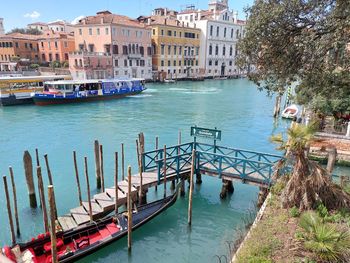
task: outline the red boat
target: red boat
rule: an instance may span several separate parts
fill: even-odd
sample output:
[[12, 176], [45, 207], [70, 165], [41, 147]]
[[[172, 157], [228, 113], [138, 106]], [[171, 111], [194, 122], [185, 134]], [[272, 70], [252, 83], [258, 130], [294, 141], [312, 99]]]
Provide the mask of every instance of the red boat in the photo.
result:
[[[73, 262], [80, 258], [84, 257], [121, 238], [127, 234], [127, 224], [128, 218], [126, 213], [121, 213], [116, 216], [108, 216], [101, 220], [64, 232], [60, 232], [56, 233], [57, 247], [58, 262]], [[4, 247], [1, 252], [9, 259], [14, 262], [23, 262], [46, 263], [52, 262], [50, 235], [48, 233], [44, 234], [40, 234], [37, 238], [33, 239], [29, 242], [22, 244], [17, 244], [11, 247]], [[157, 201], [138, 207], [136, 211], [133, 211], [132, 220], [132, 229], [134, 230], [147, 222], [174, 204], [177, 198], [178, 186], [173, 195]]]

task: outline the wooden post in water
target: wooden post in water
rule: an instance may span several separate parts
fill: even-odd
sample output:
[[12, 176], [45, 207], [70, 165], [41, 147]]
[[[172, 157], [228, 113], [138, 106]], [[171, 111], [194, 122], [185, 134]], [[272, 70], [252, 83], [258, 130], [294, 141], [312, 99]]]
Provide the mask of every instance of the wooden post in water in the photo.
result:
[[122, 158], [122, 181], [126, 180], [125, 179], [125, 165], [124, 150], [124, 143], [121, 144]]
[[12, 244], [15, 244], [16, 242], [15, 234], [14, 229], [13, 221], [12, 217], [12, 213], [11, 209], [9, 193], [8, 188], [7, 179], [5, 175], [3, 177], [4, 188], [5, 190], [6, 202], [8, 214], [8, 217], [10, 226], [11, 236]]
[[132, 167], [128, 166], [128, 191], [127, 200], [128, 218], [128, 249], [129, 253], [131, 251], [132, 239], [132, 208], [131, 191], [131, 168]]
[[15, 218], [16, 226], [16, 230], [18, 237], [20, 234], [20, 228], [18, 212], [17, 201], [16, 188], [14, 178], [13, 170], [11, 166], [9, 168], [11, 183], [12, 184], [13, 196]]
[[37, 168], [37, 173], [39, 190], [39, 194], [42, 206], [43, 216], [43, 220], [44, 224], [45, 232], [48, 232], [49, 230], [48, 219], [46, 206], [44, 189], [42, 175], [41, 167], [39, 165]]
[[192, 161], [191, 166], [190, 181], [189, 198], [188, 215], [188, 224], [191, 225], [192, 223], [192, 205], [193, 189], [194, 185], [193, 181], [195, 166], [195, 160], [196, 156], [195, 151], [193, 148], [192, 155]]
[[[49, 185], [53, 185], [53, 181], [51, 171], [49, 165], [48, 159], [48, 155], [46, 154], [45, 153], [44, 157], [47, 170], [48, 177], [49, 181]], [[55, 196], [53, 199], [55, 211], [55, 216], [57, 220], [57, 210], [55, 202]]]
[[36, 147], [35, 151], [36, 155], [36, 162], [37, 166], [40, 166], [40, 162], [39, 157], [38, 150]]
[[164, 183], [163, 181], [164, 185], [164, 199], [166, 196], [166, 189], [167, 191], [166, 184], [167, 179], [166, 176], [167, 167], [166, 158], [166, 145], [164, 145], [164, 149], [163, 164], [163, 169]]
[[105, 191], [104, 176], [104, 169], [103, 152], [103, 145], [101, 144], [99, 145], [100, 157], [100, 166], [101, 182], [101, 191], [103, 192]]
[[82, 205], [82, 198], [80, 184], [78, 168], [77, 164], [76, 151], [73, 151], [73, 158], [75, 173], [76, 180], [77, 184], [78, 191], [79, 203], [81, 207]]
[[23, 159], [25, 174], [29, 197], [30, 207], [35, 208], [37, 207], [37, 204], [35, 192], [35, 188], [33, 178], [33, 170], [32, 159], [30, 153], [27, 151], [25, 151], [24, 154]]
[[142, 145], [141, 141], [142, 139], [143, 141], [142, 136], [140, 132], [139, 137], [141, 139], [139, 142], [136, 138], [137, 157], [138, 161], [138, 168], [140, 179], [139, 196], [139, 204], [141, 205], [146, 203], [146, 195], [144, 191], [143, 190], [143, 181], [142, 164], [142, 160], [141, 156], [142, 152]]
[[95, 167], [96, 181], [97, 189], [100, 189], [101, 187], [101, 179], [100, 162], [100, 155], [99, 153], [100, 149], [98, 140], [96, 140], [94, 141], [94, 145], [95, 163]]
[[332, 178], [332, 174], [336, 161], [337, 153], [337, 149], [334, 147], [332, 148], [328, 151], [328, 155], [327, 170], [329, 173], [331, 178]]
[[90, 193], [90, 187], [89, 183], [88, 172], [87, 157], [84, 157], [84, 169], [86, 181], [87, 186], [87, 190], [88, 200], [89, 209], [88, 213], [89, 211], [90, 222], [94, 221], [93, 220], [92, 213], [92, 209]]
[[117, 217], [118, 211], [118, 152], [115, 152], [115, 174], [114, 178], [115, 190], [115, 214]]
[[48, 188], [48, 194], [50, 217], [50, 232], [51, 244], [51, 248], [52, 262], [54, 263], [58, 263], [57, 253], [56, 240], [56, 217], [55, 212], [56, 210], [54, 193], [54, 189], [53, 185], [49, 185]]
[[[155, 149], [158, 150], [159, 144], [159, 138], [160, 137], [156, 136], [155, 141]], [[155, 191], [157, 191], [157, 184], [155, 187]], [[155, 160], [158, 160], [158, 157], [156, 157]]]

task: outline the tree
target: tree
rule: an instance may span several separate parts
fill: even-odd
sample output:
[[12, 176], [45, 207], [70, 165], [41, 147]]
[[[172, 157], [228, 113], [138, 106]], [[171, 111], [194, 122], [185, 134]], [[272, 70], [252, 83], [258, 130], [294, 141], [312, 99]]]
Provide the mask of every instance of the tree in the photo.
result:
[[[350, 76], [349, 72], [350, 68], [350, 12], [348, 0], [273, 0], [256, 0], [253, 6], [246, 8], [248, 17], [245, 36], [238, 44], [239, 53], [237, 61], [239, 66], [244, 67], [250, 64], [255, 64], [257, 68], [256, 72], [251, 72], [248, 77], [255, 82], [261, 90], [265, 89], [269, 94], [274, 93], [283, 94], [292, 83], [296, 82], [297, 101], [323, 113], [350, 112]], [[323, 101], [329, 102], [326, 108]]]
[[23, 28], [15, 28], [9, 32], [9, 34], [14, 33], [28, 34], [33, 35], [40, 35], [43, 33], [39, 30], [34, 28], [27, 28], [29, 29]]
[[[310, 161], [307, 156], [306, 151], [313, 137], [316, 124], [311, 124], [307, 126], [301, 125], [293, 122], [292, 127], [288, 129], [288, 140], [284, 141], [281, 134], [272, 137], [270, 140], [280, 145], [278, 149], [286, 151], [286, 155], [287, 163], [292, 165], [292, 170], [291, 175], [281, 195], [281, 199], [283, 207], [288, 208], [297, 207], [301, 210], [315, 209], [318, 203], [323, 203], [328, 209], [345, 208], [350, 208], [350, 196], [337, 185], [333, 183], [327, 170], [314, 161]], [[279, 167], [279, 169], [284, 166], [283, 165]]]

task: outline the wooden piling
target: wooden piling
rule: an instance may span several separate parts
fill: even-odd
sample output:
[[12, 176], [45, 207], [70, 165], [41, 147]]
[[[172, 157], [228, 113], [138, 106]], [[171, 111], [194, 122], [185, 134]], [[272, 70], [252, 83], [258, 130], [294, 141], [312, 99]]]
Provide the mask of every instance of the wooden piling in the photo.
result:
[[132, 167], [128, 166], [128, 191], [127, 200], [128, 218], [128, 249], [129, 253], [131, 251], [132, 239], [132, 208], [131, 191], [131, 168]]
[[17, 199], [16, 188], [14, 178], [13, 170], [11, 166], [9, 168], [10, 177], [12, 186], [13, 194], [14, 210], [15, 216], [16, 228], [16, 232], [19, 237], [20, 234], [20, 228], [18, 212]]
[[331, 175], [334, 169], [334, 168], [336, 161], [337, 154], [337, 150], [334, 146], [333, 148], [329, 149], [328, 153], [327, 170], [329, 173]]
[[115, 152], [115, 174], [114, 178], [115, 190], [115, 214], [117, 217], [118, 211], [118, 152]]
[[220, 194], [220, 198], [222, 199], [226, 198], [228, 190], [228, 181], [224, 179], [222, 179], [222, 188]]
[[35, 188], [33, 178], [33, 170], [32, 159], [30, 153], [27, 151], [25, 151], [24, 154], [23, 159], [25, 174], [28, 191], [30, 207], [35, 208], [37, 207], [37, 204], [35, 192]]
[[100, 189], [101, 187], [101, 179], [100, 162], [100, 155], [99, 153], [100, 149], [98, 140], [95, 140], [94, 143], [94, 147], [95, 163], [95, 167], [96, 181], [97, 189]]
[[188, 215], [188, 224], [191, 225], [192, 223], [192, 207], [193, 189], [194, 185], [193, 181], [195, 166], [195, 158], [196, 156], [195, 151], [193, 148], [192, 155], [192, 161], [191, 166], [190, 181], [189, 198]]
[[139, 143], [139, 142], [136, 138], [136, 147], [137, 159], [139, 169], [140, 167], [140, 151], [139, 146], [140, 148]]
[[167, 180], [166, 175], [167, 167], [166, 158], [167, 160], [166, 155], [166, 145], [164, 145], [164, 149], [163, 154], [164, 152], [163, 161], [163, 169], [164, 183], [163, 181], [164, 185], [164, 199], [166, 196], [166, 189], [167, 191], [166, 184], [167, 181], [166, 178]]
[[104, 169], [103, 152], [103, 145], [101, 144], [99, 145], [100, 155], [99, 153], [100, 157], [100, 167], [101, 183], [101, 191], [103, 192], [105, 191], [104, 174]]
[[38, 180], [39, 194], [41, 202], [43, 215], [43, 220], [45, 232], [48, 232], [49, 230], [48, 219], [46, 206], [44, 189], [42, 175], [41, 167], [39, 165], [37, 168], [37, 176]]
[[5, 190], [6, 202], [8, 214], [9, 224], [10, 224], [11, 238], [12, 244], [14, 244], [16, 243], [16, 239], [15, 234], [13, 222], [12, 215], [11, 207], [10, 202], [10, 198], [8, 188], [7, 179], [5, 175], [3, 177], [4, 188]]
[[36, 147], [35, 151], [36, 155], [36, 162], [37, 166], [40, 166], [40, 162], [39, 157], [38, 150]]
[[124, 149], [124, 143], [121, 144], [122, 158], [122, 181], [126, 180], [125, 179], [125, 164]]
[[57, 249], [56, 244], [57, 246], [56, 237], [56, 224], [55, 209], [56, 211], [55, 203], [54, 190], [53, 185], [49, 185], [48, 188], [48, 194], [50, 213], [50, 230], [51, 248], [52, 262], [54, 263], [58, 263], [57, 253]]
[[76, 151], [73, 151], [73, 158], [75, 173], [76, 180], [77, 184], [78, 192], [79, 203], [81, 207], [83, 205], [82, 200], [81, 190], [79, 176], [78, 168], [77, 164]]
[[84, 157], [84, 169], [86, 182], [87, 192], [89, 207], [89, 211], [90, 221], [91, 223], [93, 219], [92, 218], [92, 208], [91, 203], [90, 188], [89, 177], [87, 161], [87, 157]]
[[[159, 138], [160, 137], [156, 136], [155, 141], [155, 149], [158, 150], [159, 144]], [[157, 191], [157, 185], [155, 185], [155, 191]], [[157, 160], [158, 160], [157, 156], [156, 159]]]
[[[46, 154], [45, 153], [44, 157], [47, 170], [48, 177], [49, 181], [49, 185], [53, 185], [53, 181], [51, 171], [49, 166], [48, 155]], [[55, 212], [55, 216], [57, 220], [57, 210], [55, 202], [55, 196], [53, 199], [55, 206], [54, 204]]]

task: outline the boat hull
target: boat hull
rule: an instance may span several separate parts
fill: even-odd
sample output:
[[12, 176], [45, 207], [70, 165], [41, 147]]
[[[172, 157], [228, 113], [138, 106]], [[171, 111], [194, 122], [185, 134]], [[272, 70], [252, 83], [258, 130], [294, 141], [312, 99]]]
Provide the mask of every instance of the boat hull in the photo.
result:
[[3, 106], [10, 106], [23, 105], [34, 104], [33, 98], [32, 97], [24, 98], [18, 98], [15, 96], [9, 96], [7, 97], [1, 97], [0, 100], [0, 105]]
[[137, 95], [143, 92], [144, 91], [139, 91], [135, 92], [121, 94], [103, 95], [90, 96], [82, 97], [75, 97], [71, 98], [67, 97], [43, 97], [37, 96], [33, 97], [33, 102], [34, 100], [35, 105], [42, 106], [54, 105], [65, 104], [77, 103], [88, 102], [97, 101], [110, 100], [123, 98], [127, 96], [130, 96]]

